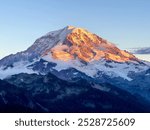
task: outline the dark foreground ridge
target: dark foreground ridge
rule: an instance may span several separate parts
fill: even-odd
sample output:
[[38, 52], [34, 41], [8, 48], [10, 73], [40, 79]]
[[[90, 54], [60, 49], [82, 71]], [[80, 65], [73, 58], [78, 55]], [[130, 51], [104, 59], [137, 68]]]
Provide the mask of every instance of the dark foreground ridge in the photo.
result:
[[80, 113], [95, 112], [93, 113], [104, 112], [114, 112], [118, 113], [123, 112], [150, 112], [150, 107], [148, 102], [141, 98], [138, 98], [133, 95], [114, 86], [110, 84], [104, 83], [96, 83], [91, 80], [90, 82], [85, 79], [81, 78], [77, 78], [72, 81], [66, 81], [58, 78], [52, 74], [45, 75], [45, 76], [33, 74], [31, 75], [22, 73], [22, 74], [12, 76], [4, 81], [0, 80], [0, 112], [26, 112], [31, 113], [29, 112], [58, 113]]

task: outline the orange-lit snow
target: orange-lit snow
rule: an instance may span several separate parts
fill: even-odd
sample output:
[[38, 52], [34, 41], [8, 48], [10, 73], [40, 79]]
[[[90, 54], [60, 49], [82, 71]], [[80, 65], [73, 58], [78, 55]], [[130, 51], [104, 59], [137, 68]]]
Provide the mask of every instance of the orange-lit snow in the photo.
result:
[[80, 28], [76, 28], [72, 26], [68, 26], [67, 29], [72, 31], [66, 36], [66, 39], [61, 43], [48, 50], [48, 54], [50, 51], [54, 59], [56, 59], [66, 61], [73, 59], [79, 58], [81, 60], [86, 62], [90, 62], [94, 60], [99, 60], [103, 58], [108, 60], [112, 60], [118, 62], [124, 62], [132, 60], [137, 61], [138, 59], [133, 55], [125, 51], [119, 49], [113, 44], [112, 44], [106, 40], [101, 38], [95, 34], [93, 34], [84, 29]]

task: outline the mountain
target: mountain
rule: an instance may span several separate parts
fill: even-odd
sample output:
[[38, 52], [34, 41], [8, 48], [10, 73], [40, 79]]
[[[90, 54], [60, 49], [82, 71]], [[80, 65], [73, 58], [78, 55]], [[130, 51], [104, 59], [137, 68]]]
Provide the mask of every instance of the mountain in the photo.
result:
[[[121, 50], [116, 46], [110, 42], [82, 28], [77, 28], [72, 26], [68, 26], [59, 30], [50, 32], [36, 40], [33, 45], [28, 48], [27, 50], [10, 55], [0, 60], [0, 79], [8, 84], [18, 91], [18, 92], [6, 90], [3, 86], [1, 91], [10, 94], [9, 95], [14, 93], [20, 102], [12, 102], [13, 107], [15, 103], [21, 107], [23, 111], [27, 110], [29, 112], [35, 111], [38, 112], [146, 112], [150, 111], [150, 63], [139, 59], [132, 54], [124, 50]], [[9, 98], [1, 96], [4, 106], [10, 104], [3, 101], [11, 102], [11, 97]], [[27, 96], [22, 97], [22, 94]], [[74, 105], [77, 107], [70, 107]], [[26, 101], [25, 105], [22, 104]]]
[[58, 78], [52, 74], [43, 75], [29, 74], [25, 74], [21, 74], [15, 75], [3, 81], [0, 80], [0, 112], [68, 112], [124, 112], [149, 112], [150, 105], [145, 101], [141, 98], [139, 99], [135, 96], [125, 91], [120, 89], [113, 85], [105, 83], [102, 84], [87, 80], [83, 78], [79, 78], [74, 82], [69, 82]]
[[[74, 68], [82, 72], [91, 77], [96, 77], [99, 71], [103, 71], [104, 73], [113, 77], [121, 77], [128, 80], [132, 79], [127, 75], [131, 71], [139, 72], [147, 69], [148, 67], [146, 66], [132, 54], [126, 51], [121, 50], [111, 43], [96, 35], [91, 33], [84, 29], [70, 26], [65, 27], [65, 28], [55, 31], [49, 33], [36, 40], [34, 44], [26, 50], [18, 53], [14, 55], [10, 55], [0, 60], [0, 77], [5, 78], [10, 75], [22, 73], [22, 72], [31, 74], [32, 73], [42, 74], [46, 74], [51, 71], [58, 71], [65, 70], [69, 68]], [[45, 64], [39, 67], [44, 69], [37, 69], [40, 64]], [[127, 63], [133, 64], [130, 67]]]
[[135, 54], [150, 54], [150, 47], [144, 47], [142, 48], [135, 48], [131, 49], [131, 52]]
[[17, 86], [10, 84], [8, 82], [0, 80], [0, 107], [1, 105], [0, 109], [0, 112], [31, 112], [35, 112], [35, 110], [33, 111], [33, 109], [30, 104], [33, 102], [26, 90], [22, 88], [17, 88]]
[[134, 54], [134, 55], [140, 59], [145, 61], [149, 61], [150, 63], [150, 47], [144, 47], [142, 48], [133, 48], [129, 50], [130, 52]]

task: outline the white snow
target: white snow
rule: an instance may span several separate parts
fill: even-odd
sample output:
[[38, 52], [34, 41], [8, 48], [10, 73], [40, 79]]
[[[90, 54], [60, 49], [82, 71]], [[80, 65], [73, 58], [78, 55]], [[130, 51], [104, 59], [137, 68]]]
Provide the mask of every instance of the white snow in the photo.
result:
[[[130, 63], [130, 65], [129, 65], [125, 63], [117, 63], [115, 62], [107, 63], [106, 60], [102, 59], [103, 60], [89, 62], [87, 65], [82, 63], [79, 59], [71, 60], [67, 61], [63, 61], [55, 59], [53, 59], [51, 53], [50, 53], [42, 57], [41, 58], [46, 61], [44, 63], [45, 67], [47, 67], [48, 62], [52, 62], [58, 64], [52, 68], [58, 71], [65, 70], [69, 68], [74, 68], [81, 72], [82, 72], [91, 77], [97, 77], [98, 75], [97, 76], [98, 71], [100, 71], [105, 74], [111, 77], [121, 77], [129, 81], [133, 80], [128, 76], [129, 72], [133, 71], [134, 72], [141, 72], [149, 68], [148, 63], [150, 62], [147, 62], [147, 66], [145, 65], [141, 65], [137, 63]], [[39, 73], [32, 70], [32, 67], [26, 67], [28, 66], [31, 64], [32, 64], [37, 61], [35, 60], [35, 61], [31, 63], [25, 62], [19, 61], [21, 62], [14, 63], [14, 67], [10, 68], [10, 67], [5, 70], [4, 71], [2, 66], [0, 69], [0, 79], [3, 79], [7, 77], [15, 74], [24, 73], [32, 74], [34, 73], [39, 74]], [[36, 60], [38, 61], [41, 59]]]
[[72, 29], [69, 27], [65, 27], [65, 28], [55, 31], [50, 32], [36, 40], [36, 42], [29, 48], [30, 52], [31, 50], [36, 53], [39, 54], [39, 52], [42, 56], [43, 55], [50, 49], [55, 45], [55, 46], [58, 45], [62, 45], [62, 44], [66, 38], [69, 33], [71, 33], [73, 28]]
[[[145, 70], [149, 67], [144, 65], [144, 66], [137, 63], [136, 64], [138, 65], [135, 65], [135, 63], [130, 63], [130, 65], [129, 65], [125, 63], [114, 63], [116, 62], [106, 63], [107, 62], [103, 59], [104, 60], [94, 61], [90, 62], [86, 65], [80, 62], [80, 60], [78, 59], [67, 61], [63, 61], [55, 59], [52, 58], [51, 54], [45, 55], [47, 56], [42, 57], [43, 59], [49, 62], [53, 62], [57, 64], [57, 66], [52, 69], [56, 69], [58, 71], [65, 70], [69, 68], [74, 68], [82, 72], [91, 77], [96, 77], [98, 71], [101, 71], [107, 75], [111, 77], [121, 77], [129, 81], [133, 80], [128, 76], [128, 73], [131, 71], [136, 72], [140, 72]], [[106, 66], [105, 64], [107, 64], [112, 67], [111, 68]]]
[[14, 64], [14, 67], [10, 68], [12, 67], [10, 67], [5, 70], [4, 71], [2, 66], [0, 69], [0, 79], [2, 79], [6, 78], [15, 74], [24, 73], [31, 74], [36, 73], [38, 73], [32, 70], [33, 69], [28, 69], [27, 66], [31, 64], [28, 64], [24, 62], [18, 62]]
[[102, 91], [109, 92], [110, 90], [110, 88], [100, 86], [100, 85], [95, 84], [95, 85], [92, 86], [93, 88], [98, 89]]
[[75, 75], [76, 75], [79, 73], [77, 72], [72, 73]]
[[49, 62], [44, 62], [43, 64], [45, 65], [45, 69], [47, 67], [48, 63]]

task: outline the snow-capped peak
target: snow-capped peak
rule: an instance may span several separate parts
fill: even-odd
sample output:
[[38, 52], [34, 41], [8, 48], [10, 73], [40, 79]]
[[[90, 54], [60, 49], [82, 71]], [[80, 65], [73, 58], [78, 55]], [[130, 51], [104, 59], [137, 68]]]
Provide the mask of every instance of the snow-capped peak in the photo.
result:
[[60, 30], [51, 32], [49, 33], [37, 40], [31, 48], [29, 48], [29, 50], [36, 51], [42, 55], [52, 55], [53, 58], [56, 59], [65, 61], [74, 59], [78, 59], [77, 58], [85, 62], [90, 62], [90, 61], [103, 59], [110, 60], [118, 62], [135, 61], [139, 60], [131, 54], [125, 51], [121, 50], [115, 46], [115, 45], [100, 37], [95, 34], [91, 33], [85, 29], [81, 28], [77, 28], [72, 26], [68, 26]]
[[[96, 76], [98, 72], [99, 71], [103, 71], [105, 73], [117, 76], [123, 77], [127, 79], [131, 79], [129, 78], [128, 77], [128, 72], [132, 70], [139, 71], [144, 70], [147, 68], [146, 67], [139, 66], [141, 67], [139, 68], [134, 65], [134, 63], [137, 64], [140, 62], [135, 56], [126, 51], [121, 50], [115, 46], [115, 45], [100, 37], [90, 32], [85, 29], [71, 26], [69, 26], [65, 27], [65, 28], [47, 33], [47, 34], [37, 39], [33, 45], [26, 50], [22, 52], [16, 53], [18, 54], [8, 56], [0, 61], [0, 75], [4, 75], [7, 70], [7, 74], [8, 74], [8, 70], [11, 71], [12, 69], [16, 69], [13, 72], [14, 75], [16, 70], [17, 74], [18, 65], [19, 63], [19, 73], [24, 72], [30, 72], [28, 71], [23, 71], [26, 69], [30, 69], [32, 74], [33, 72], [32, 67], [28, 67], [31, 66], [36, 62], [39, 62], [41, 58], [42, 59], [49, 62], [50, 63], [56, 63], [57, 65], [56, 67], [51, 69], [56, 69], [57, 71], [70, 68], [74, 68], [92, 77]], [[112, 67], [107, 67], [106, 62], [108, 61], [115, 62], [115, 67], [114, 64], [110, 64], [107, 66], [111, 66]], [[133, 68], [125, 63], [129, 62], [133, 63]], [[20, 66], [24, 68], [21, 72], [21, 70]], [[35, 73], [39, 73], [37, 69]], [[119, 67], [118, 68], [117, 67], [117, 63]], [[22, 62], [23, 64], [20, 65]], [[125, 68], [130, 68], [128, 69]]]

